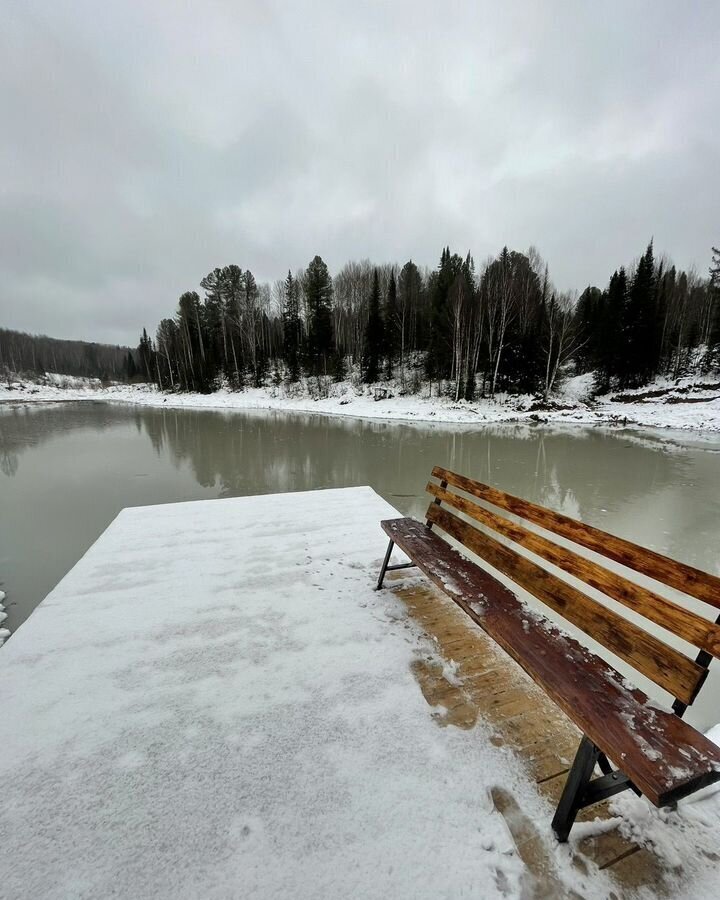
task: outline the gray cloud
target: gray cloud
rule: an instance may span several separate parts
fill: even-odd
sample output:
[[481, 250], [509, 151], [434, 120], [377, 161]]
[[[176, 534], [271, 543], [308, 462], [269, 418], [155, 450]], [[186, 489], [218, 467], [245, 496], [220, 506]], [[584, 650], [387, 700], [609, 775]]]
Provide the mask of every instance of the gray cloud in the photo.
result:
[[720, 83], [720, 8], [715, 4], [635, 3], [330, 3], [212, 2], [201, 4], [25, 0], [23, 4], [3, 0], [0, 46], [0, 324], [67, 337], [135, 342], [138, 332], [172, 311], [176, 298], [215, 266], [233, 262], [253, 269], [259, 280], [271, 280], [321, 254], [335, 270], [350, 257], [435, 264], [442, 244], [483, 258], [503, 246], [539, 246], [560, 288], [605, 283], [612, 269], [639, 253], [650, 236], [681, 265], [706, 269], [710, 242], [717, 242], [717, 100]]

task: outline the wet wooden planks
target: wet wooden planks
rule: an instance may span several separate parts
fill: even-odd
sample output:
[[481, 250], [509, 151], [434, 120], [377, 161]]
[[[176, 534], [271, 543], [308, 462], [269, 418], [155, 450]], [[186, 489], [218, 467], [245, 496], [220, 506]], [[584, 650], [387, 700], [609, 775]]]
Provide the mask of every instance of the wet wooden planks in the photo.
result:
[[[452, 685], [443, 675], [443, 666], [434, 658], [417, 660], [413, 672], [439, 726], [472, 729], [480, 718], [491, 727], [491, 742], [512, 748], [536, 782], [539, 792], [549, 800], [547, 823], [533, 823], [522, 813], [522, 804], [508, 792], [498, 788], [492, 794], [497, 809], [502, 813], [515, 840], [518, 852], [532, 874], [550, 896], [562, 896], [561, 887], [554, 873], [550, 819], [581, 737], [577, 729], [534, 682], [440, 590], [405, 573], [388, 573], [386, 586], [406, 604], [409, 613], [434, 643], [441, 658], [456, 663], [457, 683]], [[630, 891], [642, 885], [661, 895], [667, 889], [666, 872], [653, 854], [628, 841], [614, 829], [574, 842], [576, 866], [583, 868], [587, 859], [612, 872], [621, 890]], [[610, 817], [606, 802], [581, 811], [578, 822]]]

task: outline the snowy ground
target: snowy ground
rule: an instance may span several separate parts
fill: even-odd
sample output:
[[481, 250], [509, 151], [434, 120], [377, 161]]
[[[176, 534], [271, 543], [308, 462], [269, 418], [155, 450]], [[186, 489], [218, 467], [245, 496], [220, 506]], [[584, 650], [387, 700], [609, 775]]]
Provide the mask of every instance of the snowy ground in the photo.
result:
[[104, 400], [144, 405], [199, 408], [262, 409], [284, 410], [377, 419], [435, 422], [474, 425], [500, 422], [535, 421], [566, 423], [632, 425], [720, 432], [720, 376], [688, 377], [674, 381], [660, 378], [647, 387], [633, 391], [615, 392], [591, 400], [592, 376], [586, 374], [568, 380], [547, 405], [528, 395], [510, 395], [468, 403], [427, 396], [428, 388], [418, 395], [401, 395], [397, 385], [379, 386], [391, 396], [377, 400], [375, 388], [358, 388], [347, 382], [329, 385], [330, 396], [316, 400], [308, 390], [283, 386], [249, 389], [239, 392], [223, 390], [210, 394], [164, 394], [147, 385], [115, 385], [105, 388], [96, 383], [78, 387], [63, 385], [62, 376], [49, 376], [46, 384], [24, 382], [0, 383], [0, 402], [26, 403], [71, 400]]
[[[542, 828], [552, 813], [509, 750], [493, 746], [482, 723], [470, 731], [438, 727], [410, 670], [414, 660], [433, 652], [397, 598], [372, 589], [386, 541], [377, 522], [396, 513], [368, 487], [174, 504], [125, 510], [0, 651], [3, 714], [0, 720], [0, 772], [2, 777], [0, 891], [3, 897], [288, 897], [531, 897], [534, 887], [488, 792], [497, 784], [520, 799], [524, 812]], [[714, 796], [662, 817], [642, 801], [624, 800], [622, 826], [684, 861], [682, 894], [699, 898], [716, 896], [716, 857], [702, 853], [717, 837], [720, 809]], [[547, 850], [572, 896], [606, 898], [619, 891], [608, 873], [572, 864], [572, 848], [557, 846], [545, 827]]]
[[9, 629], [2, 627], [2, 623], [7, 619], [7, 614], [5, 610], [4, 602], [6, 595], [4, 591], [0, 590], [0, 646], [2, 646], [5, 641], [10, 635]]

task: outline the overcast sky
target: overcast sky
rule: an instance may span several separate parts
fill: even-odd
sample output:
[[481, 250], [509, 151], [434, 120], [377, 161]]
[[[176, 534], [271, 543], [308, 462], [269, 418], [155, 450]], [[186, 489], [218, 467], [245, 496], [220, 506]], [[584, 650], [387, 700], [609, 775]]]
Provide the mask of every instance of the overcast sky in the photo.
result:
[[0, 0], [0, 325], [65, 337], [136, 343], [139, 331], [174, 311], [178, 295], [216, 266], [235, 262], [268, 282], [322, 254], [333, 272], [350, 258], [436, 265], [443, 244], [481, 260], [506, 244], [520, 250], [534, 243], [549, 263], [552, 278], [562, 290], [606, 283], [613, 268], [638, 256], [652, 235], [657, 249], [706, 274], [711, 244], [720, 242], [720, 2], [478, 2], [292, 2], [116, 0]]

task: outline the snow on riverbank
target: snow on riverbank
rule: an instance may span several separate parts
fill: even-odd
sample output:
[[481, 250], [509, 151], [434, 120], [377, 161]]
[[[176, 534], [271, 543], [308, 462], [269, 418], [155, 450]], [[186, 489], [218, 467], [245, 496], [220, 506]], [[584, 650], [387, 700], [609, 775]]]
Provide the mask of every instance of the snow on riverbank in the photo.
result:
[[7, 619], [7, 614], [5, 610], [4, 602], [6, 595], [4, 591], [0, 590], [0, 647], [4, 644], [5, 640], [11, 635], [9, 629], [2, 627], [2, 623]]
[[475, 425], [508, 422], [540, 422], [627, 425], [720, 432], [720, 382], [717, 377], [688, 377], [674, 381], [660, 378], [647, 387], [631, 391], [615, 392], [592, 399], [592, 375], [586, 374], [568, 380], [547, 405], [528, 395], [500, 395], [495, 400], [481, 399], [470, 403], [428, 396], [427, 387], [422, 394], [400, 394], [395, 385], [361, 389], [348, 382], [328, 385], [328, 397], [316, 398], [306, 388], [281, 386], [246, 389], [240, 392], [222, 390], [209, 394], [163, 393], [148, 385], [115, 385], [104, 388], [98, 384], [78, 387], [22, 382], [0, 385], [0, 403], [17, 403], [96, 400], [178, 408], [265, 409], [363, 418]]
[[[101, 399], [106, 391], [99, 379], [82, 378], [52, 373], [47, 374], [36, 380], [12, 378], [0, 381], [0, 403], [17, 403], [54, 402]], [[151, 387], [142, 385], [145, 390]]]

